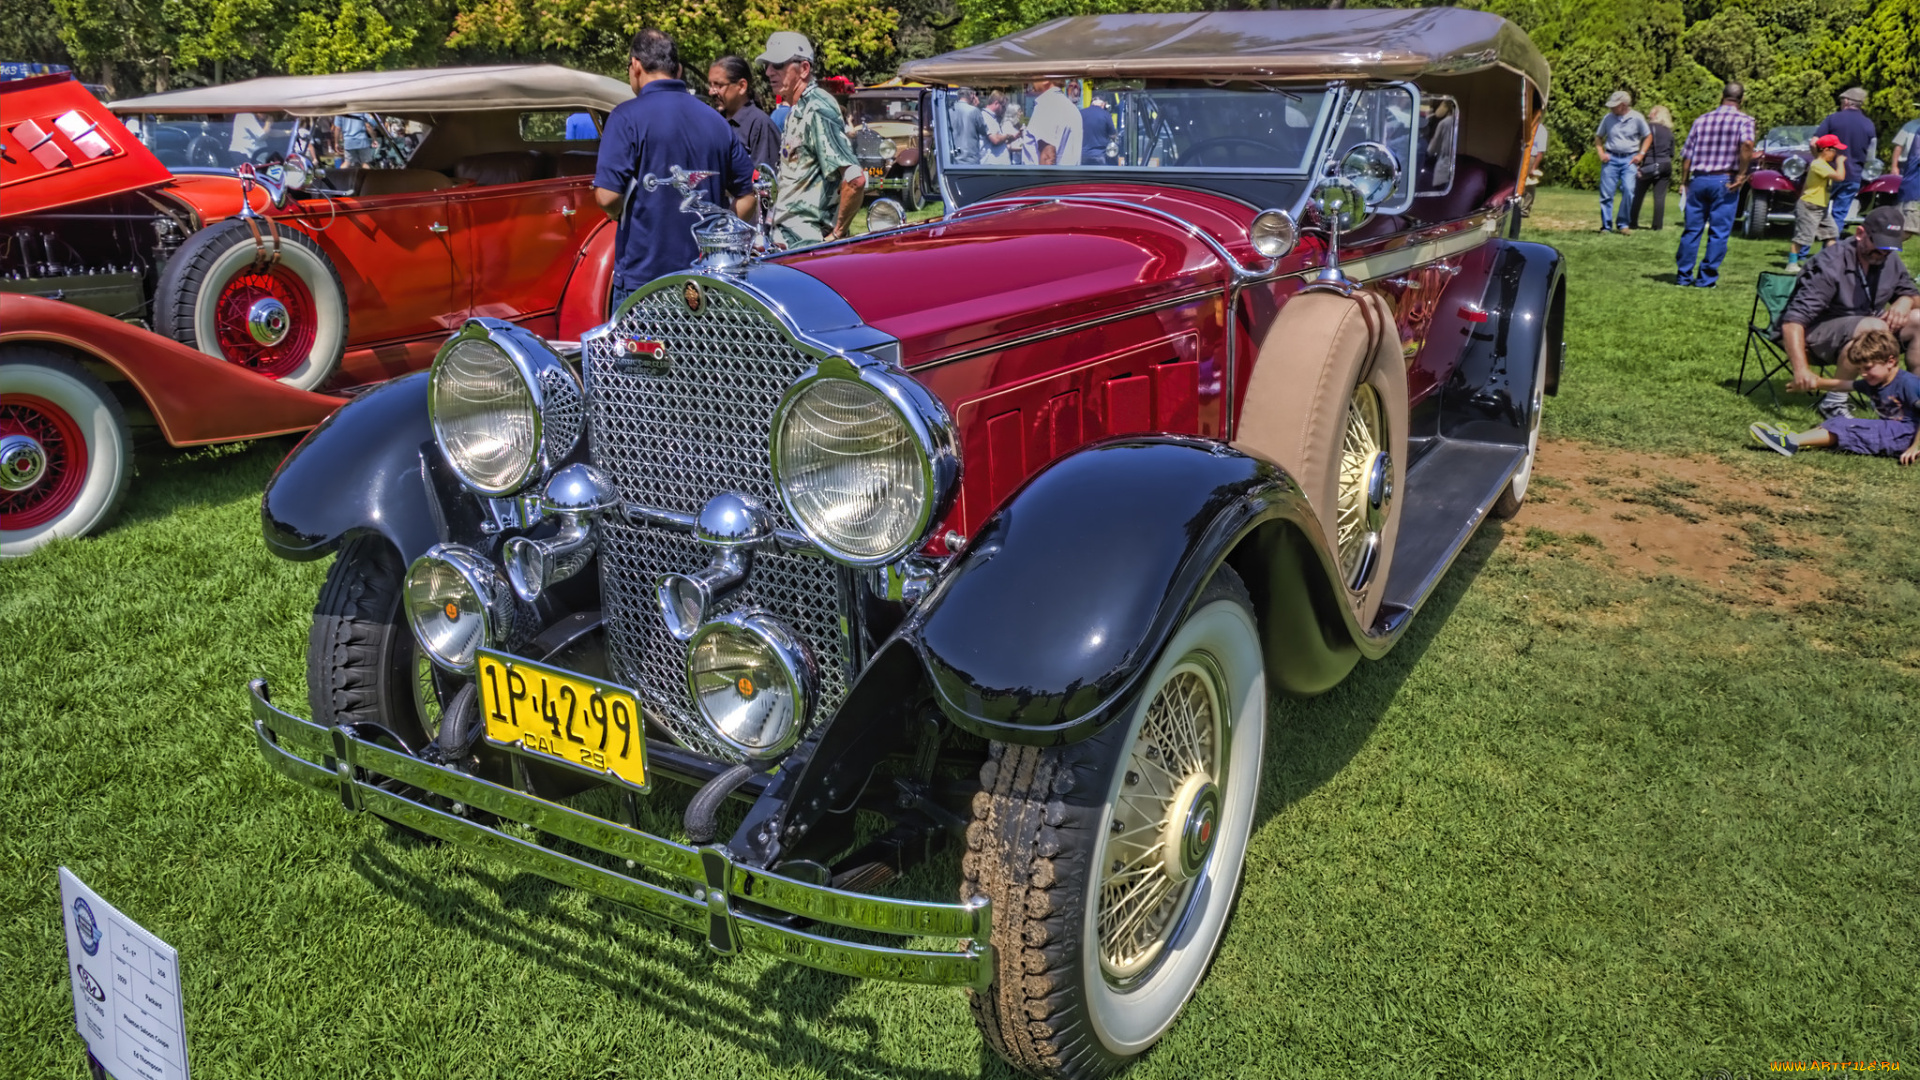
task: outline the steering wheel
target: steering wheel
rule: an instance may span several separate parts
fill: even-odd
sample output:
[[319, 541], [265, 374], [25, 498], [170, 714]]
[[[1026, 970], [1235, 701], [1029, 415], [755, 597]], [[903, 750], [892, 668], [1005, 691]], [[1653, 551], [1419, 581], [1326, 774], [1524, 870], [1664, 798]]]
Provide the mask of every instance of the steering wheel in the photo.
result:
[[228, 155], [220, 140], [210, 135], [203, 135], [194, 136], [187, 145], [186, 158], [188, 166], [207, 168], [228, 168]]
[[1271, 164], [1283, 153], [1279, 147], [1256, 139], [1242, 136], [1223, 136], [1203, 140], [1194, 144], [1181, 153], [1175, 163], [1176, 166], [1203, 166], [1209, 164], [1228, 166], [1243, 164], [1236, 153], [1221, 155], [1229, 160], [1210, 162], [1205, 160], [1208, 151], [1238, 147], [1252, 148], [1261, 156], [1256, 161], [1243, 163], [1252, 165]]
[[258, 166], [268, 166], [282, 163], [283, 157], [278, 150], [269, 146], [263, 146], [254, 148], [250, 155], [251, 162]]

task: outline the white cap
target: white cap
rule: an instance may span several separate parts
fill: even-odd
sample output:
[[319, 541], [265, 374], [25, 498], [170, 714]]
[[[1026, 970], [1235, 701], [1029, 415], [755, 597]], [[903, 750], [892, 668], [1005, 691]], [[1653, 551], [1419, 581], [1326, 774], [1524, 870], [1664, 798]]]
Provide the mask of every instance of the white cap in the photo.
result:
[[771, 34], [763, 51], [755, 60], [755, 64], [783, 64], [796, 59], [814, 60], [813, 48], [807, 37], [797, 32], [781, 31]]
[[1631, 104], [1631, 96], [1626, 90], [1615, 90], [1606, 101], [1606, 107], [1611, 108]]

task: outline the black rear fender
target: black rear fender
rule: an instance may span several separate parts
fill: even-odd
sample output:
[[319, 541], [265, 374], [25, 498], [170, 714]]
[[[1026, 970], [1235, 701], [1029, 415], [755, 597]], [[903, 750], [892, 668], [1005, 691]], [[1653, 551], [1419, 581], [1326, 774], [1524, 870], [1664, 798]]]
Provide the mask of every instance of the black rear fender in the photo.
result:
[[1491, 315], [1474, 330], [1458, 366], [1443, 389], [1439, 434], [1448, 437], [1524, 445], [1530, 432], [1532, 388], [1541, 344], [1546, 346], [1545, 394], [1557, 393], [1563, 355], [1565, 292], [1564, 259], [1556, 249], [1539, 243], [1502, 240], [1482, 307]]

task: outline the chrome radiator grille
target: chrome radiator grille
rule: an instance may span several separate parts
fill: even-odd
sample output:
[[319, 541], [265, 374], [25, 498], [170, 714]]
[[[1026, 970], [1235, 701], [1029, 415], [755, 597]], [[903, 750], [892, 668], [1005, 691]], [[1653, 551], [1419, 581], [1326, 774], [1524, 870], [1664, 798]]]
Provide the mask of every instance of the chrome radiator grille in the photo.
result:
[[[790, 343], [763, 308], [716, 288], [703, 288], [699, 311], [690, 310], [679, 287], [667, 287], [644, 298], [620, 318], [614, 334], [665, 343], [665, 361], [632, 373], [615, 372], [603, 338], [588, 352], [592, 461], [613, 479], [627, 502], [686, 515], [697, 514], [709, 499], [726, 491], [752, 495], [767, 507], [777, 528], [794, 528], [774, 489], [767, 454], [772, 415], [784, 391], [816, 362]], [[613, 675], [639, 692], [652, 718], [680, 745], [721, 758], [739, 757], [712, 738], [691, 702], [686, 683], [687, 645], [669, 635], [655, 602], [655, 581], [664, 572], [692, 573], [706, 566], [715, 552], [686, 534], [643, 523], [608, 520], [601, 552], [603, 610]], [[836, 564], [811, 556], [761, 553], [746, 584], [717, 604], [718, 613], [756, 606], [772, 613], [807, 643], [820, 672], [820, 698], [811, 720], [831, 714], [845, 697], [848, 638], [842, 620], [842, 574]]]

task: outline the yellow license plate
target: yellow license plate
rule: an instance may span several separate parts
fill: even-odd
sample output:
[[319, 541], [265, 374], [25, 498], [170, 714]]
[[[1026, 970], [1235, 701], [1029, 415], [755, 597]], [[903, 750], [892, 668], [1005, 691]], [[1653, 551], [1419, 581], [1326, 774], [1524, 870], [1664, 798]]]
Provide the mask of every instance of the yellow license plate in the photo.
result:
[[635, 694], [622, 687], [506, 654], [480, 650], [477, 671], [488, 740], [502, 746], [517, 745], [528, 753], [557, 759], [575, 767], [597, 772], [645, 791], [648, 786], [643, 719]]

